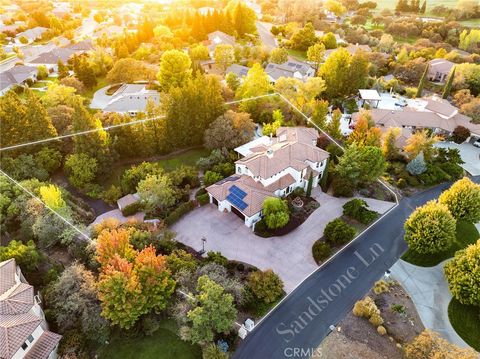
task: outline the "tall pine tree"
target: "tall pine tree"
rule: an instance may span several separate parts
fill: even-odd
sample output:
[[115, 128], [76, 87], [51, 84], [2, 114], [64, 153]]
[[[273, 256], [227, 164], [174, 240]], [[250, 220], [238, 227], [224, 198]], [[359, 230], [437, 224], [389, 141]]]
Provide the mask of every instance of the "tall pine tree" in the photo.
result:
[[442, 93], [442, 97], [443, 99], [447, 99], [450, 93], [452, 86], [455, 74], [455, 66], [454, 66], [445, 85]]
[[421, 98], [425, 84], [427, 80], [427, 77], [429, 68], [428, 64], [427, 64], [418, 85], [416, 95], [415, 97], [417, 98]]

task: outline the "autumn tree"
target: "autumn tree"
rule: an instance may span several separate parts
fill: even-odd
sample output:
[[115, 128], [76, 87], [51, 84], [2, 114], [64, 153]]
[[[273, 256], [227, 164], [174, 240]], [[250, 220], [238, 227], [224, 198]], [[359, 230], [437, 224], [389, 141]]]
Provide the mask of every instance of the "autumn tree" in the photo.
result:
[[307, 59], [314, 64], [314, 66], [317, 71], [320, 67], [320, 65], [324, 58], [325, 50], [325, 45], [321, 43], [316, 43], [308, 48], [307, 53]]
[[426, 359], [439, 358], [472, 359], [477, 358], [477, 354], [470, 348], [466, 349], [460, 348], [450, 343], [435, 332], [433, 332], [427, 329], [421, 333], [410, 343], [405, 346], [405, 355], [407, 359]]
[[279, 276], [273, 272], [273, 270], [269, 269], [265, 271], [254, 271], [249, 274], [247, 279], [248, 287], [252, 292], [257, 299], [267, 304], [272, 303], [276, 301], [282, 296], [283, 292], [283, 283]]
[[222, 69], [224, 73], [228, 67], [235, 62], [235, 54], [234, 49], [232, 45], [224, 44], [220, 44], [215, 47], [214, 55], [215, 63], [219, 65]]
[[155, 74], [153, 70], [145, 65], [144, 61], [139, 61], [132, 58], [123, 58], [116, 61], [112, 68], [107, 75], [107, 81], [110, 83], [131, 83], [136, 81], [145, 80], [152, 80], [155, 78]]
[[311, 22], [309, 22], [301, 29], [300, 29], [293, 34], [288, 43], [291, 48], [302, 51], [306, 51], [309, 47], [315, 44], [318, 39], [315, 34], [315, 30]]
[[446, 205], [433, 201], [429, 201], [423, 206], [417, 208], [409, 217], [405, 223], [405, 239], [408, 244], [410, 249], [418, 253], [427, 254], [442, 252], [449, 248], [455, 239], [456, 227], [456, 222]]
[[233, 302], [233, 296], [225, 292], [224, 288], [212, 280], [208, 276], [204, 275], [198, 279], [196, 302], [194, 307], [188, 312], [187, 316], [191, 323], [190, 340], [194, 343], [206, 343], [211, 342], [216, 334], [230, 331], [238, 314]]
[[476, 223], [480, 221], [480, 185], [472, 182], [469, 178], [465, 177], [462, 179], [457, 181], [448, 189], [441, 194], [439, 198], [439, 202], [447, 206], [452, 215], [458, 220], [464, 220], [472, 223]]
[[192, 73], [191, 65], [191, 61], [188, 55], [181, 51], [177, 50], [168, 50], [163, 53], [160, 62], [160, 68], [157, 74], [157, 78], [160, 84], [160, 87], [165, 91], [169, 91], [170, 88], [175, 87], [180, 87], [186, 84], [191, 77]]
[[270, 62], [278, 64], [282, 64], [288, 61], [288, 52], [285, 48], [281, 47], [277, 48], [274, 48], [270, 53]]
[[468, 246], [464, 249], [456, 252], [454, 258], [446, 264], [444, 270], [450, 291], [455, 299], [465, 305], [480, 305], [480, 267], [478, 264], [480, 261], [480, 238], [477, 242]]
[[434, 149], [433, 145], [439, 140], [437, 136], [431, 135], [425, 130], [416, 132], [408, 138], [404, 147], [404, 151], [410, 160], [417, 157], [419, 153], [424, 152], [425, 160], [429, 161], [432, 157], [434, 153]]
[[[272, 89], [268, 76], [263, 69], [260, 64], [256, 63], [250, 69], [247, 74], [242, 83], [238, 88], [236, 92], [236, 99], [245, 99], [260, 96], [269, 93]], [[259, 101], [248, 101], [240, 103], [240, 108], [242, 111], [252, 113], [257, 108]]]
[[253, 137], [255, 126], [248, 113], [239, 113], [229, 110], [226, 113], [220, 116], [213, 122], [212, 122], [205, 132], [204, 139], [205, 147], [209, 149], [220, 149], [224, 147], [228, 149], [232, 149], [241, 145], [251, 140]]
[[382, 152], [386, 160], [391, 161], [396, 159], [399, 155], [399, 150], [396, 144], [398, 137], [400, 136], [401, 130], [400, 128], [391, 127], [387, 129], [387, 130], [383, 136], [382, 143]]
[[380, 147], [382, 134], [380, 128], [376, 127], [371, 115], [368, 111], [361, 111], [355, 125], [353, 132], [350, 134], [348, 139], [349, 143], [355, 143], [360, 146], [375, 146]]

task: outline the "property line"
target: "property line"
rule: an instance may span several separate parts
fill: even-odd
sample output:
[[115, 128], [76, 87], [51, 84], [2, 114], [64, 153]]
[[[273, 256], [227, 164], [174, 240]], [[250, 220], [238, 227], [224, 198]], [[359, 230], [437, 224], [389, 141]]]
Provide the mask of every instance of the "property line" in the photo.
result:
[[[54, 141], [72, 137], [82, 135], [93, 133], [101, 131], [106, 131], [117, 128], [127, 126], [135, 125], [166, 118], [166, 115], [163, 115], [150, 118], [139, 120], [129, 122], [120, 124], [112, 125], [100, 128], [92, 129], [74, 133], [54, 137], [30, 142], [26, 143], [19, 144], [6, 147], [0, 147], [0, 152], [3, 151], [11, 150], [29, 146], [32, 145], [40, 144]], [[228, 105], [239, 103], [256, 100], [261, 98], [268, 97], [272, 96], [277, 94], [272, 94], [262, 95], [245, 99], [230, 101], [224, 104]]]
[[86, 239], [90, 241], [92, 241], [90, 237], [77, 227], [64, 217], [50, 207], [43, 201], [29, 190], [22, 185], [17, 181], [11, 177], [6, 173], [2, 170], [0, 168], [0, 174], [7, 178], [10, 181], [21, 189], [28, 194], [33, 198], [45, 206], [45, 207], [59, 218], [68, 225], [72, 227], [72, 228]]

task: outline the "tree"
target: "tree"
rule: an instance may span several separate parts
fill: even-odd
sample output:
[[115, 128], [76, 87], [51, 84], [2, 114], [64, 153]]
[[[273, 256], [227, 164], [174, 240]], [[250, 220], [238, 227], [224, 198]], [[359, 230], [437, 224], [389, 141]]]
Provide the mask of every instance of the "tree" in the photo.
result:
[[431, 135], [425, 130], [416, 132], [408, 138], [404, 147], [404, 151], [410, 159], [416, 158], [420, 152], [423, 152], [426, 161], [428, 161], [432, 158], [434, 153], [434, 149], [433, 145], [438, 141], [438, 137]]
[[144, 180], [140, 181], [137, 187], [137, 191], [141, 201], [147, 210], [152, 211], [157, 208], [165, 210], [175, 204], [176, 199], [175, 194], [175, 190], [172, 185], [170, 177], [163, 175], [148, 175]]
[[81, 153], [79, 154], [73, 154], [68, 156], [65, 163], [65, 168], [69, 176], [69, 180], [75, 187], [80, 188], [84, 188], [88, 184], [92, 182], [96, 177], [98, 170], [98, 164], [96, 159], [91, 157], [86, 154]]
[[248, 34], [256, 34], [256, 15], [254, 11], [248, 6], [244, 3], [240, 1], [236, 0], [230, 0], [225, 8], [226, 15], [230, 18], [233, 25], [233, 28], [237, 36], [241, 38]]
[[455, 66], [454, 66], [452, 71], [451, 72], [443, 89], [442, 93], [442, 97], [443, 99], [447, 99], [450, 94], [452, 86], [455, 76]]
[[235, 54], [234, 49], [232, 45], [224, 44], [220, 44], [215, 47], [214, 55], [215, 63], [219, 65], [222, 69], [224, 73], [228, 67], [235, 62]]
[[476, 184], [466, 177], [457, 181], [447, 190], [442, 193], [439, 198], [439, 202], [447, 206], [452, 215], [458, 220], [464, 220], [472, 223], [476, 223], [480, 221], [480, 185]]
[[270, 53], [270, 62], [278, 64], [282, 64], [288, 61], [288, 51], [284, 48], [280, 47], [278, 48], [274, 48]]
[[232, 72], [229, 72], [226, 76], [225, 78], [228, 88], [233, 91], [236, 91], [240, 85], [240, 80], [237, 74]]
[[[21, 268], [23, 270], [27, 272], [31, 272], [36, 269], [40, 261], [41, 257], [36, 248], [35, 243], [31, 240], [25, 244], [20, 241], [13, 240], [8, 243], [8, 246], [0, 246], [0, 262], [5, 261], [9, 259], [14, 258], [16, 262]], [[2, 205], [5, 202], [1, 201]]]
[[337, 43], [335, 35], [331, 32], [327, 32], [323, 37], [321, 41], [325, 47], [325, 49], [333, 49], [337, 48]]
[[391, 161], [399, 157], [399, 151], [397, 147], [396, 142], [401, 132], [400, 128], [389, 127], [383, 136], [382, 147], [382, 152], [386, 160]]
[[449, 248], [455, 239], [456, 227], [456, 223], [454, 218], [446, 205], [433, 201], [429, 201], [423, 206], [417, 208], [410, 216], [405, 223], [405, 239], [410, 249], [418, 253], [425, 254], [430, 254], [444, 251]]
[[263, 203], [262, 210], [264, 217], [265, 222], [268, 228], [272, 229], [281, 228], [285, 226], [289, 222], [290, 216], [287, 202], [281, 198], [271, 197], [267, 197]]
[[480, 305], [480, 282], [478, 279], [480, 276], [480, 267], [478, 264], [480, 261], [480, 238], [477, 242], [468, 246], [464, 249], [456, 252], [454, 258], [446, 264], [444, 270], [450, 291], [455, 299], [465, 305]]
[[192, 61], [196, 62], [210, 59], [209, 48], [201, 44], [197, 44], [189, 48], [189, 53], [192, 60]]
[[60, 80], [60, 84], [67, 87], [71, 87], [75, 89], [76, 91], [76, 93], [81, 94], [85, 92], [85, 87], [83, 83], [75, 77], [65, 77]]
[[233, 296], [225, 291], [220, 285], [213, 281], [208, 276], [204, 275], [198, 279], [196, 302], [193, 308], [186, 315], [191, 322], [191, 326], [190, 340], [194, 343], [199, 343], [204, 344], [213, 340], [215, 334], [229, 331], [232, 327], [236, 318], [237, 314], [233, 301]]
[[293, 34], [288, 43], [291, 48], [302, 51], [306, 51], [309, 47], [315, 44], [317, 40], [317, 38], [315, 34], [315, 30], [311, 22], [308, 22], [304, 27]]
[[55, 319], [57, 325], [62, 332], [68, 331], [76, 328], [81, 330], [87, 339], [103, 343], [108, 339], [109, 329], [109, 323], [100, 316], [101, 310], [100, 302], [97, 297], [98, 293], [95, 276], [81, 264], [75, 263], [63, 271], [61, 275], [48, 289], [46, 293], [46, 299]]
[[177, 50], [168, 50], [163, 53], [161, 59], [159, 72], [157, 74], [157, 78], [160, 84], [160, 87], [165, 91], [169, 91], [170, 88], [183, 86], [190, 79], [192, 74], [191, 61], [188, 55], [181, 51]]
[[72, 61], [73, 63], [73, 70], [75, 74], [75, 77], [79, 79], [87, 88], [91, 88], [97, 84], [97, 81], [94, 69], [86, 56], [74, 56]]
[[[271, 91], [272, 87], [268, 77], [261, 65], [256, 62], [250, 69], [247, 74], [242, 83], [238, 88], [236, 92], [236, 99], [243, 99], [255, 97], [267, 94]], [[247, 101], [240, 104], [241, 111], [252, 113], [257, 107], [260, 101]]]
[[[316, 100], [314, 103], [313, 109], [312, 118], [313, 123], [322, 129], [326, 130], [326, 118], [329, 111], [328, 107], [329, 105], [328, 101], [324, 100]], [[334, 131], [338, 136], [338, 132]]]
[[354, 143], [345, 150], [343, 155], [339, 158], [339, 162], [335, 169], [336, 172], [340, 177], [350, 181], [353, 186], [357, 186], [363, 183], [369, 183], [377, 179], [381, 174], [382, 176], [385, 166], [385, 161], [380, 148], [373, 146], [368, 146], [360, 147]]
[[252, 292], [256, 298], [264, 303], [268, 304], [273, 303], [279, 299], [284, 293], [283, 288], [283, 283], [279, 276], [273, 272], [273, 270], [269, 269], [265, 271], [255, 271], [250, 273], [247, 278], [247, 283], [248, 287]]
[[324, 5], [327, 10], [331, 12], [337, 16], [340, 16], [346, 12], [346, 8], [339, 2], [334, 0], [327, 0]]
[[351, 241], [355, 236], [356, 232], [355, 228], [347, 224], [340, 218], [336, 218], [327, 224], [324, 230], [324, 234], [327, 242], [335, 245], [347, 243]]
[[430, 66], [426, 65], [423, 73], [418, 85], [417, 90], [415, 97], [417, 98], [421, 98], [422, 97], [423, 89], [427, 80], [428, 73], [429, 67]]
[[47, 78], [49, 73], [47, 69], [44, 65], [39, 65], [37, 69], [37, 79], [39, 80], [43, 80]]
[[341, 111], [337, 108], [333, 112], [331, 120], [328, 124], [327, 126], [327, 130], [326, 131], [334, 138], [338, 139], [342, 138], [342, 134], [340, 126], [341, 124], [340, 122], [342, 115]]
[[144, 179], [149, 175], [163, 175], [164, 171], [162, 167], [157, 163], [153, 162], [142, 162], [140, 165], [133, 166], [125, 171], [122, 176], [121, 183], [122, 188], [123, 192], [128, 193], [132, 193], [136, 191], [139, 182]]
[[320, 67], [320, 65], [324, 58], [325, 50], [325, 45], [321, 43], [316, 43], [308, 48], [307, 53], [307, 58], [310, 62], [314, 63], [314, 66], [317, 71]]
[[467, 359], [475, 359], [478, 355], [471, 349], [462, 349], [450, 343], [446, 340], [442, 338], [435, 332], [426, 329], [421, 333], [410, 343], [405, 346], [405, 355], [407, 359], [421, 359], [444, 358]]
[[107, 75], [107, 81], [110, 83], [131, 83], [136, 81], [145, 80], [152, 80], [155, 78], [155, 74], [153, 70], [145, 65], [144, 61], [139, 61], [132, 58], [122, 58], [115, 62], [112, 68]]
[[213, 122], [212, 122], [205, 132], [204, 139], [205, 147], [209, 149], [219, 149], [223, 148], [232, 149], [241, 145], [251, 140], [253, 137], [255, 126], [248, 113], [239, 113], [229, 110], [226, 113], [220, 116]]
[[419, 175], [427, 171], [427, 165], [424, 158], [423, 152], [420, 152], [414, 159], [407, 164], [406, 169], [410, 174], [415, 175]]
[[309, 197], [311, 196], [313, 183], [313, 176], [311, 171], [310, 173], [307, 185], [306, 196]]
[[42, 98], [42, 102], [45, 107], [49, 109], [56, 106], [63, 105], [72, 108], [81, 102], [82, 102], [82, 98], [74, 93], [77, 91], [74, 88], [55, 83], [51, 83], [47, 88], [47, 90]]
[[420, 14], [425, 14], [426, 12], [426, 0], [424, 0], [422, 5], [420, 9]]
[[48, 207], [57, 212], [62, 210], [66, 208], [66, 202], [63, 200], [61, 190], [55, 185], [52, 184], [50, 185], [43, 186], [39, 188], [40, 196], [42, 200]]
[[111, 262], [115, 260], [116, 256], [125, 259], [129, 262], [132, 262], [137, 254], [130, 242], [132, 231], [131, 229], [121, 228], [117, 229], [105, 229], [101, 230], [96, 239], [96, 251], [95, 260], [105, 269]]
[[355, 143], [359, 146], [375, 146], [380, 147], [382, 134], [381, 129], [375, 126], [375, 124], [372, 119], [371, 114], [367, 111], [361, 111], [359, 116], [355, 124], [354, 131], [350, 134], [348, 139], [350, 143]]

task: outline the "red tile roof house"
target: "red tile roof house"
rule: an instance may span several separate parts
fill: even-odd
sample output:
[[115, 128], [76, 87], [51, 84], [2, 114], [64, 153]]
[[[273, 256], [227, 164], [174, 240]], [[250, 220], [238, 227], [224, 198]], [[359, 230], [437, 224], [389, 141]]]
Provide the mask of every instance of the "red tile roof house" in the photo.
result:
[[14, 258], [6, 261], [0, 262], [0, 358], [3, 359], [55, 359], [57, 356], [57, 349], [61, 336], [49, 331], [45, 317], [40, 305], [40, 301], [38, 295], [34, 295], [34, 288], [26, 282], [20, 269], [16, 264]]
[[264, 200], [269, 197], [284, 197], [297, 188], [307, 189], [310, 173], [313, 179], [313, 187], [316, 187], [325, 169], [329, 153], [317, 147], [316, 142], [319, 134], [316, 129], [302, 127], [282, 127], [277, 130], [275, 138], [262, 137], [237, 148], [237, 152], [244, 157], [235, 162], [236, 174], [207, 187], [211, 203], [217, 205], [219, 211], [232, 212], [244, 220], [246, 226], [252, 228], [262, 217], [262, 208]]

